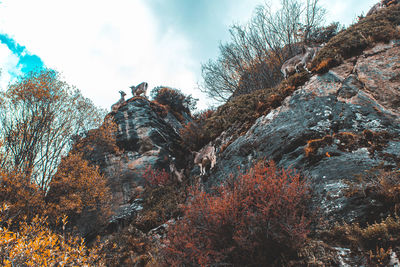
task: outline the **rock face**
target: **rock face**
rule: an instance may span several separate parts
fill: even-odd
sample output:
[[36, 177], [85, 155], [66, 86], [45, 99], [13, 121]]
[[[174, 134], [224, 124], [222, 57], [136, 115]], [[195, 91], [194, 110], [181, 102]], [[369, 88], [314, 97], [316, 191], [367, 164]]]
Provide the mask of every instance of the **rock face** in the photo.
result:
[[[170, 112], [163, 120], [151, 107], [150, 103], [147, 99], [140, 97], [135, 97], [130, 99], [113, 114], [113, 119], [117, 125], [118, 129], [116, 137], [117, 145], [123, 150], [120, 155], [111, 154], [105, 155], [105, 164], [101, 167], [101, 171], [109, 180], [110, 188], [113, 195], [113, 199], [112, 204], [116, 219], [124, 216], [121, 214], [130, 214], [131, 202], [145, 182], [142, 175], [146, 168], [150, 167], [159, 170], [164, 169], [169, 172], [169, 164], [173, 164], [179, 169], [183, 168], [183, 159], [187, 152], [180, 145], [181, 140], [178, 132], [180, 123]], [[185, 114], [186, 119], [191, 115]]]
[[382, 163], [386, 166], [398, 166], [400, 162], [400, 49], [400, 41], [393, 41], [388, 44], [379, 44], [357, 57], [348, 59], [345, 63], [320, 76], [314, 75], [305, 85], [298, 88], [290, 97], [286, 98], [282, 106], [259, 118], [245, 134], [234, 141], [217, 156], [217, 164], [207, 181], [208, 186], [218, 185], [240, 166], [242, 170], [258, 160], [265, 159], [273, 159], [281, 166], [287, 167], [291, 166], [301, 171], [310, 178], [314, 194], [314, 204], [331, 219], [340, 221], [344, 219], [349, 221], [365, 216], [367, 205], [352, 205], [353, 201], [343, 195], [343, 190], [346, 186], [345, 182], [355, 180], [354, 176]]

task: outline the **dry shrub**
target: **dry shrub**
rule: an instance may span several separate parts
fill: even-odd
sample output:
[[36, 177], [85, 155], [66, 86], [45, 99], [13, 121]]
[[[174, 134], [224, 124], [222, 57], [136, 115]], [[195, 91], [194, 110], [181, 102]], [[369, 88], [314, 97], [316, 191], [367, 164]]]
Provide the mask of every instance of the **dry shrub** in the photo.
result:
[[147, 187], [143, 193], [142, 197], [143, 201], [143, 209], [138, 218], [136, 219], [135, 224], [137, 228], [144, 232], [147, 232], [163, 224], [167, 221], [172, 218], [176, 218], [182, 214], [180, 206], [185, 201], [187, 196], [185, 192], [185, 189], [178, 185], [169, 185], [158, 187]]
[[307, 146], [304, 147], [304, 149], [306, 157], [308, 157], [315, 156], [317, 152], [318, 148], [322, 147], [326, 145], [331, 145], [333, 141], [333, 139], [331, 135], [328, 135], [324, 137], [319, 139], [315, 139], [307, 141]]
[[399, 213], [400, 209], [400, 171], [389, 171], [381, 169], [384, 166], [378, 166], [360, 175], [359, 174], [355, 183], [348, 182], [348, 189], [346, 190], [346, 194], [348, 197], [355, 196], [367, 197], [377, 201], [382, 204], [381, 213], [393, 213], [391, 214]]
[[192, 151], [197, 151], [200, 149], [210, 141], [209, 135], [205, 128], [205, 123], [207, 119], [211, 117], [214, 111], [212, 110], [206, 110], [194, 116], [194, 120], [188, 123], [180, 130], [180, 134], [182, 139], [182, 145]]
[[[98, 253], [99, 247], [95, 246], [91, 249], [87, 249], [83, 239], [55, 233], [48, 226], [44, 218], [37, 216], [30, 222], [22, 221], [17, 229], [13, 231], [4, 226], [0, 228], [0, 264], [3, 266], [104, 266], [102, 258]], [[4, 214], [8, 212], [8, 208], [13, 208], [4, 204], [0, 211], [0, 224], [4, 224]], [[66, 221], [64, 218], [63, 222], [65, 225]]]
[[394, 212], [398, 213], [400, 206], [400, 171], [385, 171], [381, 170], [376, 176], [376, 179], [369, 178], [369, 186], [368, 193], [378, 200], [384, 203], [386, 207], [392, 207]]
[[168, 184], [172, 181], [169, 173], [164, 170], [166, 169], [158, 170], [153, 170], [151, 166], [148, 166], [144, 171], [142, 175], [145, 181], [146, 185], [146, 186], [153, 187], [160, 186], [164, 186]]
[[97, 218], [99, 222], [103, 222], [110, 214], [108, 202], [110, 198], [109, 190], [106, 184], [106, 179], [99, 173], [98, 168], [90, 165], [88, 161], [82, 159], [82, 155], [70, 153], [68, 156], [62, 159], [57, 171], [50, 184], [50, 189], [46, 196], [47, 206], [47, 211], [51, 219], [63, 214], [67, 215], [71, 223], [84, 211], [96, 211], [98, 214]]
[[5, 220], [12, 219], [13, 223], [17, 223], [25, 217], [28, 222], [37, 215], [35, 214], [43, 214], [45, 210], [45, 203], [44, 198], [45, 192], [41, 190], [37, 185], [29, 181], [24, 174], [18, 173], [8, 173], [0, 172], [0, 203], [8, 203], [10, 206], [7, 211], [7, 215], [2, 214], [2, 219]]
[[[335, 143], [338, 149], [345, 152], [351, 152], [356, 150], [360, 148], [367, 148], [369, 153], [372, 155], [378, 151], [382, 151], [383, 148], [387, 147], [389, 140], [395, 136], [385, 131], [379, 132], [374, 132], [370, 130], [366, 129], [361, 133], [343, 132], [335, 133], [331, 135], [327, 135], [322, 138], [309, 140], [308, 139], [307, 144], [304, 148], [305, 155], [312, 160], [318, 160], [322, 158], [318, 153], [318, 149], [327, 146], [329, 146]], [[326, 156], [330, 157], [331, 155], [326, 151]]]
[[180, 90], [167, 87], [159, 86], [161, 87], [156, 87], [152, 89], [151, 94], [154, 100], [159, 104], [168, 106], [170, 110], [174, 111], [179, 114], [184, 112], [190, 115], [190, 110], [194, 109], [198, 99], [194, 99], [191, 95], [187, 95], [183, 94]]
[[151, 265], [155, 262], [153, 249], [151, 241], [144, 233], [138, 230], [134, 226], [130, 225], [107, 237], [107, 240], [102, 244], [101, 253], [105, 255], [104, 257], [106, 266], [114, 267], [121, 266], [157, 266], [156, 264]]
[[329, 58], [325, 59], [323, 59], [316, 67], [316, 68], [312, 70], [314, 71], [321, 74], [327, 72], [330, 68], [335, 66], [337, 65], [335, 59]]
[[155, 111], [160, 117], [165, 118], [168, 114], [169, 110], [169, 106], [161, 104], [154, 100], [150, 102], [150, 105], [153, 111]]
[[400, 5], [393, 5], [376, 14], [364, 18], [344, 31], [341, 32], [331, 39], [318, 53], [312, 63], [312, 70], [318, 73], [322, 73], [327, 71], [331, 68], [337, 66], [343, 62], [343, 60], [357, 55], [361, 54], [364, 49], [371, 47], [378, 42], [387, 42], [393, 39], [400, 38], [400, 33], [396, 30], [396, 26], [400, 24]]
[[332, 244], [350, 246], [353, 252], [362, 254], [369, 260], [371, 264], [377, 264], [380, 266], [387, 266], [390, 259], [387, 254], [391, 249], [400, 246], [400, 220], [398, 216], [392, 217], [390, 216], [380, 222], [369, 225], [363, 227], [356, 223], [349, 224], [345, 223], [341, 225], [337, 223], [331, 230], [324, 232], [324, 237]]
[[99, 128], [90, 130], [83, 136], [79, 136], [75, 137], [75, 143], [71, 151], [73, 153], [81, 153], [84, 159], [90, 161], [94, 165], [98, 165], [103, 163], [105, 154], [109, 153], [113, 154], [117, 154], [121, 152], [120, 148], [117, 146], [116, 139], [115, 135], [117, 130], [117, 126], [115, 122], [110, 117], [106, 117], [103, 123]]
[[193, 197], [189, 203], [184, 206], [184, 217], [169, 229], [164, 253], [167, 264], [174, 266], [207, 266], [211, 264], [224, 264], [238, 266], [268, 266], [279, 261], [280, 256], [284, 254], [289, 258], [305, 242], [308, 232], [309, 220], [305, 218], [306, 202], [309, 198], [308, 187], [305, 181], [300, 179], [300, 175], [293, 170], [278, 169], [273, 162], [266, 163], [259, 162], [247, 172], [239, 175], [235, 180], [232, 176], [227, 183], [218, 187], [214, 193], [207, 193], [196, 188], [191, 191]]

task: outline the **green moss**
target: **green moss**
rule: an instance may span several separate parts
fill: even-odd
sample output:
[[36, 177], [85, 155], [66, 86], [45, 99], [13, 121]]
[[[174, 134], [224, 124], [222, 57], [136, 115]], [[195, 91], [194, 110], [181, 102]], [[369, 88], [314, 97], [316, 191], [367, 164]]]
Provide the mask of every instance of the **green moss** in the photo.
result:
[[363, 18], [357, 23], [351, 26], [334, 37], [329, 41], [323, 49], [321, 49], [315, 58], [312, 63], [312, 70], [318, 73], [322, 73], [327, 71], [331, 68], [337, 66], [342, 63], [344, 59], [361, 54], [364, 49], [371, 47], [378, 42], [387, 42], [393, 39], [400, 38], [400, 33], [396, 28], [400, 23], [400, 5], [395, 5], [387, 8], [379, 13]]

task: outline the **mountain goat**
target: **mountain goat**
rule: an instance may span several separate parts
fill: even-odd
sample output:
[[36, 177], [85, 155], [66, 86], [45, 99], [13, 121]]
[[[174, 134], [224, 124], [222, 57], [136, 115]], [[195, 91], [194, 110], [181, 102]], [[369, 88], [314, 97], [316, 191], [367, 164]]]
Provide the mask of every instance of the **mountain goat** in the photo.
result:
[[285, 61], [281, 68], [281, 71], [285, 79], [296, 72], [300, 72], [302, 69], [306, 69], [308, 72], [307, 65], [310, 61], [311, 62], [320, 48], [321, 47], [303, 47], [302, 52], [302, 53], [295, 56]]
[[120, 107], [125, 103], [125, 99], [126, 93], [123, 91], [119, 91], [119, 92], [121, 96], [121, 97], [118, 101], [117, 103], [113, 104], [111, 108], [112, 112], [117, 112]]
[[144, 82], [140, 83], [140, 84], [136, 86], [132, 86], [130, 87], [132, 92], [132, 95], [135, 96], [140, 96], [141, 94], [145, 95], [148, 87], [148, 83], [147, 82]]
[[207, 146], [198, 152], [193, 152], [194, 156], [194, 164], [199, 165], [200, 169], [200, 175], [204, 175], [206, 174], [206, 170], [209, 166], [211, 171], [211, 169], [213, 169], [216, 163], [216, 158], [215, 147], [213, 146]]

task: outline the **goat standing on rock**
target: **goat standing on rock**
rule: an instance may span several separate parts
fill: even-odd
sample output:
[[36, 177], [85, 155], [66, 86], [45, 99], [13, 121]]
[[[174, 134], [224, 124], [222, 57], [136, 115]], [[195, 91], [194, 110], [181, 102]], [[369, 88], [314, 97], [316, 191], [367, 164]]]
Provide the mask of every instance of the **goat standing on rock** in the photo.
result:
[[312, 61], [315, 56], [320, 48], [321, 47], [303, 47], [302, 52], [302, 53], [295, 56], [285, 61], [281, 68], [281, 71], [285, 79], [289, 77], [291, 75], [297, 72], [299, 72], [303, 69], [307, 70], [309, 72], [307, 68], [307, 64]]
[[121, 96], [121, 97], [118, 102], [113, 105], [112, 104], [111, 110], [112, 108], [112, 112], [117, 112], [120, 107], [125, 103], [125, 97], [126, 93], [123, 91], [119, 91], [119, 92]]
[[215, 166], [216, 162], [216, 157], [215, 150], [214, 146], [207, 146], [198, 152], [192, 152], [194, 155], [194, 164], [199, 165], [200, 169], [200, 175], [202, 176], [206, 174], [206, 171], [209, 166], [210, 171]]
[[130, 87], [132, 92], [133, 97], [136, 96], [140, 96], [142, 94], [145, 96], [148, 86], [148, 84], [147, 82], [144, 82], [140, 83], [140, 84], [136, 86], [132, 86]]

